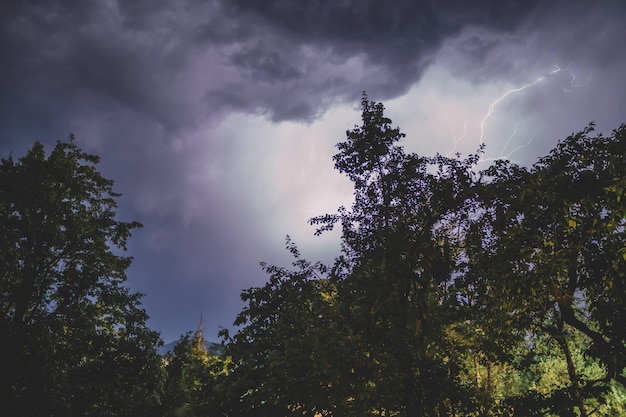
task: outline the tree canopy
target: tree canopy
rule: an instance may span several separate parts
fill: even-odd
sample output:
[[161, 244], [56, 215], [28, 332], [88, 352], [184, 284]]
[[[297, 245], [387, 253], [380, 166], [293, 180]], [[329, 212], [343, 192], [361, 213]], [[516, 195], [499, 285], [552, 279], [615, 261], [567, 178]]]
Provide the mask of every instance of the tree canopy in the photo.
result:
[[127, 240], [140, 223], [119, 221], [113, 183], [97, 172], [98, 157], [82, 152], [73, 141], [59, 142], [48, 155], [39, 142], [17, 161], [10, 157], [0, 161], [0, 332], [6, 351], [0, 380], [7, 416], [121, 416], [397, 416], [623, 416], [626, 409], [626, 124], [607, 135], [595, 134], [593, 124], [559, 142], [549, 154], [528, 167], [501, 159], [481, 170], [482, 147], [466, 158], [407, 154], [400, 143], [405, 136], [384, 114], [384, 106], [362, 95], [362, 123], [347, 131], [334, 158], [335, 168], [353, 181], [353, 206], [309, 219], [319, 234], [340, 226], [342, 250], [331, 265], [306, 260], [288, 236], [286, 248], [294, 257], [290, 268], [261, 263], [268, 276], [267, 284], [241, 292], [245, 306], [235, 319], [235, 333], [222, 330], [223, 349], [216, 353], [207, 351], [201, 333], [183, 335], [171, 352], [162, 357], [156, 353], [160, 335], [146, 327], [147, 313], [140, 307], [141, 294], [131, 293], [124, 285], [131, 258], [124, 255]]
[[132, 293], [124, 286], [131, 259], [122, 255], [132, 230], [141, 225], [135, 222], [124, 222], [116, 219], [116, 198], [120, 196], [113, 191], [113, 181], [103, 178], [96, 168], [98, 157], [81, 152], [72, 138], [65, 142], [59, 142], [47, 156], [43, 144], [36, 142], [24, 157], [3, 159], [0, 164], [0, 281], [2, 292], [0, 303], [0, 332], [5, 350], [0, 378], [5, 400], [3, 408], [8, 416], [61, 415], [65, 416], [146, 415], [157, 402], [161, 383], [161, 360], [155, 351], [160, 336], [146, 326], [147, 315], [140, 305], [141, 294]]
[[623, 398], [626, 357], [624, 332], [626, 251], [625, 230], [626, 126], [618, 128], [609, 136], [593, 135], [593, 125], [561, 142], [550, 154], [528, 168], [501, 160], [484, 170], [478, 168], [483, 149], [465, 159], [407, 154], [399, 143], [405, 135], [384, 115], [384, 106], [362, 97], [362, 124], [346, 132], [346, 140], [339, 143], [334, 166], [354, 183], [353, 207], [310, 219], [320, 234], [339, 225], [342, 231], [342, 252], [331, 267], [304, 260], [291, 240], [287, 248], [295, 255], [294, 270], [264, 265], [270, 279], [264, 287], [248, 289], [241, 295], [247, 305], [234, 323], [240, 328], [228, 341], [227, 352], [234, 358], [230, 380], [234, 385], [232, 415], [312, 415], [466, 416], [471, 415], [618, 415], [625, 410], [616, 398]]

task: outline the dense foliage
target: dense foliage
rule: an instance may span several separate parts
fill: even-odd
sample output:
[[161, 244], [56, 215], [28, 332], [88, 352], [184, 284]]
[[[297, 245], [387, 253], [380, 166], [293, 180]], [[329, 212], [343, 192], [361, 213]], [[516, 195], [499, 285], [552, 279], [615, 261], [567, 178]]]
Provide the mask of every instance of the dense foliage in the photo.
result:
[[172, 351], [165, 354], [163, 363], [166, 373], [166, 378], [163, 397], [158, 415], [166, 417], [220, 416], [221, 403], [223, 395], [217, 388], [218, 381], [227, 374], [229, 361], [207, 348], [207, 343], [200, 328], [193, 336], [189, 333], [182, 336], [175, 344]]
[[183, 335], [169, 354], [157, 356], [158, 334], [148, 329], [139, 294], [132, 294], [123, 286], [131, 259], [120, 255], [132, 230], [140, 224], [116, 221], [113, 185], [96, 171], [97, 157], [83, 153], [72, 141], [58, 144], [48, 157], [38, 142], [23, 158], [2, 160], [0, 167], [0, 334], [7, 350], [0, 378], [6, 415], [121, 416], [401, 416], [624, 416], [626, 408], [626, 125], [606, 136], [594, 134], [592, 125], [560, 142], [549, 154], [528, 168], [500, 159], [485, 170], [478, 169], [483, 149], [465, 159], [407, 154], [399, 143], [405, 135], [384, 114], [384, 106], [362, 96], [362, 124], [347, 132], [334, 157], [335, 167], [354, 184], [354, 205], [310, 220], [319, 234], [338, 226], [342, 231], [342, 251], [331, 266], [305, 260], [289, 237], [286, 246], [295, 259], [290, 268], [261, 264], [269, 279], [264, 286], [243, 291], [245, 306], [235, 320], [236, 333], [223, 332], [223, 350], [208, 351], [201, 333]]
[[132, 230], [140, 225], [134, 222], [122, 222], [115, 219], [116, 203], [111, 181], [102, 177], [95, 167], [99, 158], [84, 153], [71, 141], [61, 142], [47, 156], [41, 143], [37, 143], [19, 160], [3, 159], [0, 164], [0, 335], [4, 349], [0, 383], [3, 414], [9, 416], [139, 416], [148, 414], [158, 402], [162, 371], [161, 360], [154, 349], [160, 337], [144, 325], [148, 315], [139, 306], [140, 295], [130, 293], [124, 284], [131, 259], [120, 255]]
[[426, 157], [405, 153], [399, 142], [404, 136], [384, 114], [384, 106], [362, 97], [362, 124], [349, 131], [334, 157], [335, 167], [354, 183], [354, 206], [311, 219], [321, 233], [339, 225], [342, 231], [342, 253], [331, 267], [304, 261], [291, 241], [287, 248], [295, 255], [294, 270], [264, 265], [270, 279], [264, 287], [249, 289], [241, 295], [247, 306], [237, 318], [238, 333], [226, 339], [233, 364], [229, 379], [232, 397], [229, 415], [454, 416], [487, 415], [620, 415], [624, 413], [626, 354], [624, 328], [626, 292], [626, 199], [626, 126], [622, 126], [609, 137], [593, 136], [593, 125], [561, 142], [551, 153], [528, 169], [503, 160], [482, 171], [478, 167], [482, 150], [468, 158]]

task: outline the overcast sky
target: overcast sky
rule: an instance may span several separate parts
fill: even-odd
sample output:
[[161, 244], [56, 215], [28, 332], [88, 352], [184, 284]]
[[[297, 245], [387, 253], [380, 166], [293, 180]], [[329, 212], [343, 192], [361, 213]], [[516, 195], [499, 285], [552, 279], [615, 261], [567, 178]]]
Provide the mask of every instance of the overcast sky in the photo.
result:
[[201, 311], [208, 339], [216, 340], [219, 327], [230, 327], [241, 307], [240, 290], [266, 282], [259, 265], [260, 261], [287, 266], [291, 262], [283, 244], [288, 233], [308, 259], [329, 262], [339, 253], [337, 233], [315, 238], [307, 219], [351, 203], [352, 185], [332, 168], [335, 146], [360, 119], [359, 99], [362, 91], [385, 104], [387, 116], [406, 133], [405, 149], [425, 155], [475, 152], [481, 142], [487, 145], [483, 166], [499, 156], [530, 165], [562, 139], [595, 120], [598, 131], [609, 133], [626, 120], [626, 1], [403, 0], [393, 1], [357, 0], [127, 0], [34, 0], [5, 2], [0, 5], [0, 156], [22, 156], [36, 139], [50, 147], [73, 132], [80, 147], [101, 157], [100, 169], [124, 196], [119, 201], [119, 220], [138, 220], [145, 225], [132, 236], [128, 249], [135, 261], [128, 272], [130, 288], [146, 294], [142, 302], [150, 317], [149, 324], [168, 342], [197, 327]]

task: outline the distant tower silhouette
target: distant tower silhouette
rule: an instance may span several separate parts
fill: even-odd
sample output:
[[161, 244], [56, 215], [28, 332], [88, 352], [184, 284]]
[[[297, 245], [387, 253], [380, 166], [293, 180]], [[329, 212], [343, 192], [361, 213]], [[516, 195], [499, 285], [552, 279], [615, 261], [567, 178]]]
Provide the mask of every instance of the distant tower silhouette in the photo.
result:
[[194, 344], [196, 348], [197, 349], [202, 350], [206, 350], [206, 342], [203, 336], [203, 314], [201, 310], [201, 312], [200, 319], [198, 328], [194, 336]]

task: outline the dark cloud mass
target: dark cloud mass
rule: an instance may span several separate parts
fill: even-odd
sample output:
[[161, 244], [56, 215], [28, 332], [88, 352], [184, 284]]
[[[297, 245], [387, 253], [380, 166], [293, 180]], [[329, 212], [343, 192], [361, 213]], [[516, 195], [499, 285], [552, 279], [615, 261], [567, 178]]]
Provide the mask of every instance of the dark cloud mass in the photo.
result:
[[262, 45], [254, 45], [236, 52], [230, 58], [230, 62], [234, 65], [240, 68], [242, 72], [246, 73], [251, 81], [264, 81], [271, 82], [274, 80], [286, 81], [301, 77], [301, 71], [287, 62], [274, 50], [269, 49]]
[[[20, 155], [37, 139], [50, 145], [73, 131], [83, 149], [101, 155], [104, 174], [116, 180], [117, 190], [123, 193], [119, 215], [141, 221], [146, 227], [134, 235], [129, 251], [136, 259], [130, 271], [130, 286], [146, 294], [144, 301], [153, 325], [168, 341], [194, 326], [201, 309], [211, 322], [206, 327], [230, 326], [239, 308], [238, 291], [264, 281], [258, 261], [284, 262], [283, 237], [288, 233], [311, 234], [298, 225], [321, 210], [331, 210], [350, 197], [350, 188], [332, 169], [333, 146], [359, 118], [354, 110], [363, 89], [375, 100], [404, 103], [390, 118], [430, 139], [410, 144], [422, 152], [447, 151], [453, 119], [477, 111], [475, 118], [483, 117], [489, 103], [509, 89], [544, 79], [541, 83], [500, 103], [484, 134], [489, 141], [510, 124], [522, 124], [519, 131], [535, 139], [519, 153], [531, 158], [549, 149], [554, 140], [595, 120], [608, 130], [626, 119], [623, 42], [626, 37], [626, 2], [602, 0], [593, 2], [488, 0], [410, 1], [165, 0], [105, 1], [6, 1], [0, 7], [0, 152]], [[336, 236], [326, 243], [304, 243], [313, 249], [311, 256], [331, 260], [336, 248]], [[443, 129], [440, 137], [425, 129], [430, 125]], [[509, 140], [500, 149], [513, 149], [519, 145]], [[471, 151], [478, 144], [462, 143]]]
[[[51, 94], [71, 96], [84, 89], [102, 95], [160, 121], [165, 127], [174, 129], [204, 119], [208, 105], [215, 106], [216, 100], [180, 103], [180, 76], [191, 68], [204, 67], [204, 80], [194, 88], [219, 91], [224, 81], [245, 87], [248, 100], [227, 100], [226, 110], [253, 111], [260, 108], [271, 117], [309, 119], [316, 114], [328, 94], [353, 100], [365, 86], [374, 94], [388, 98], [405, 91], [421, 74], [442, 41], [471, 24], [513, 31], [532, 9], [532, 2], [525, 3], [524, 9], [509, 2], [485, 2], [473, 7], [464, 6], [465, 2], [455, 2], [447, 9], [439, 2], [397, 1], [391, 8], [388, 3], [373, 1], [339, 2], [244, 1], [212, 2], [58, 2], [18, 2], [4, 14], [3, 48], [6, 61], [3, 78], [22, 80], [27, 76], [31, 88], [52, 88]], [[295, 81], [292, 96], [303, 90], [310, 105], [299, 106], [300, 112], [286, 115], [280, 104], [269, 97], [257, 103], [254, 96], [265, 83]], [[365, 69], [360, 77], [354, 78], [332, 70], [351, 58], [360, 58]], [[317, 88], [308, 88], [309, 76], [318, 73], [320, 78]], [[368, 73], [369, 66], [391, 75], [384, 78]], [[217, 55], [210, 65], [203, 66], [208, 50]], [[346, 86], [339, 93], [332, 78], [337, 78]]]
[[[511, 2], [488, 1], [471, 3], [458, 1], [446, 6], [446, 2], [428, 1], [396, 1], [391, 4], [377, 1], [313, 1], [309, 2], [236, 0], [225, 3], [225, 16], [229, 19], [244, 21], [248, 30], [244, 31], [238, 26], [231, 27], [236, 33], [207, 31], [210, 40], [220, 43], [235, 44], [258, 43], [260, 39], [263, 44], [284, 44], [284, 38], [289, 41], [274, 58], [256, 62], [299, 62], [304, 71], [313, 72], [319, 65], [320, 54], [324, 61], [340, 66], [351, 58], [359, 58], [365, 70], [361, 77], [339, 77], [344, 87], [343, 92], [332, 82], [322, 83], [315, 93], [308, 91], [307, 99], [314, 104], [302, 110], [317, 109], [323, 96], [332, 91], [333, 96], [354, 99], [365, 86], [370, 93], [383, 98], [392, 97], [406, 91], [421, 75], [444, 40], [457, 34], [465, 27], [475, 25], [512, 32], [533, 9], [536, 2]], [[258, 80], [265, 81], [272, 77], [285, 81], [283, 66], [272, 72], [259, 72]], [[249, 62], [239, 59], [232, 60], [242, 70], [246, 71]], [[279, 120], [282, 113], [269, 104], [269, 114]], [[309, 118], [312, 114], [302, 113], [291, 117]], [[302, 77], [304, 84], [308, 84], [310, 79]], [[242, 52], [236, 52], [234, 56], [238, 58]], [[317, 54], [307, 54], [311, 49]], [[329, 71], [323, 66], [320, 71]]]

